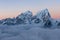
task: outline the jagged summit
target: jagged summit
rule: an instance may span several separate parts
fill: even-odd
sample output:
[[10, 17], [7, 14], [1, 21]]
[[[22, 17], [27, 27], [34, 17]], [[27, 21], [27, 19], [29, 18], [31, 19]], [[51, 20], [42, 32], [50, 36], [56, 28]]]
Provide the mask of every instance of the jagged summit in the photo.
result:
[[43, 10], [42, 10], [37, 13], [37, 16], [41, 17], [39, 18], [46, 17], [51, 17], [47, 8]]
[[45, 9], [40, 11], [39, 10], [35, 16], [41, 20], [42, 21], [46, 20], [50, 18], [51, 18], [50, 14], [47, 8]]
[[32, 16], [32, 12], [30, 11], [26, 11], [22, 13], [15, 18], [19, 20], [16, 21], [20, 20], [25, 22], [22, 23], [30, 23], [31, 21]]
[[20, 18], [21, 17], [23, 16], [21, 15], [26, 16], [32, 16], [32, 12], [28, 10], [29, 11], [26, 11], [17, 16], [18, 17]]

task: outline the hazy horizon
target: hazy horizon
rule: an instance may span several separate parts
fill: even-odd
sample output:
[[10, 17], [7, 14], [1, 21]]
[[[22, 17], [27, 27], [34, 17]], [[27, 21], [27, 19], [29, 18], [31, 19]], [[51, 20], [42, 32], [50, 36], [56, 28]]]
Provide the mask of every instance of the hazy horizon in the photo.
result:
[[35, 13], [39, 11], [39, 10], [47, 8], [49, 11], [52, 17], [53, 18], [57, 18], [55, 19], [60, 18], [60, 0], [0, 0], [0, 19], [12, 17], [14, 17], [27, 10], [30, 10], [34, 13], [32, 14], [37, 14]]

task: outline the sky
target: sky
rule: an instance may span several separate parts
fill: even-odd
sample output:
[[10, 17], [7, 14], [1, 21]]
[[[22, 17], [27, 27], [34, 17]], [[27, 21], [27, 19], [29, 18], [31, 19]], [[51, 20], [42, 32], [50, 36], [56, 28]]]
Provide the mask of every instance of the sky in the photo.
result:
[[42, 9], [48, 8], [46, 9], [48, 9], [50, 13], [52, 18], [60, 18], [60, 0], [0, 0], [0, 19], [11, 17], [15, 17], [21, 13], [25, 11], [29, 10], [33, 12], [33, 14], [35, 14]]

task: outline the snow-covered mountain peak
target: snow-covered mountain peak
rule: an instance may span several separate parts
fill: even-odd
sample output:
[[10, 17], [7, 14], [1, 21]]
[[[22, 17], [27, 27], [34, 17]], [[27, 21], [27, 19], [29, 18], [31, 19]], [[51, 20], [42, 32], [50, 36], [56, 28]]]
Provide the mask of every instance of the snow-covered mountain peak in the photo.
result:
[[32, 14], [32, 12], [30, 11], [26, 11], [22, 13], [16, 17], [17, 21], [20, 20], [24, 22], [24, 23], [28, 23], [31, 22]]
[[48, 9], [47, 8], [40, 10], [43, 12], [44, 11], [48, 12]]
[[32, 14], [32, 12], [28, 10], [22, 13], [28, 14]]
[[17, 16], [17, 17], [21, 18], [19, 17], [26, 16], [32, 16], [32, 12], [28, 10], [29, 11], [26, 11]]
[[45, 18], [43, 17], [47, 18], [45, 17], [51, 17], [47, 8], [38, 12], [37, 13], [37, 17], [40, 18]]

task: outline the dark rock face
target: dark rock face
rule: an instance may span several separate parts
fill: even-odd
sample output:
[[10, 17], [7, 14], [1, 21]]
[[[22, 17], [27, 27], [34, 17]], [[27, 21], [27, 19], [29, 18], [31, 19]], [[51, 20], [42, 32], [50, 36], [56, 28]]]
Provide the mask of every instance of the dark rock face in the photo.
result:
[[24, 24], [24, 20], [20, 19], [21, 18], [16, 18], [16, 24]]
[[0, 20], [0, 24], [4, 23], [2, 22], [4, 21]]
[[2, 21], [5, 21], [1, 24], [6, 25], [15, 25], [15, 19], [13, 18], [7, 18]]
[[44, 27], [47, 28], [51, 28], [52, 24], [53, 23], [49, 20], [48, 20], [44, 23]]
[[60, 22], [56, 25], [59, 26], [60, 26]]

